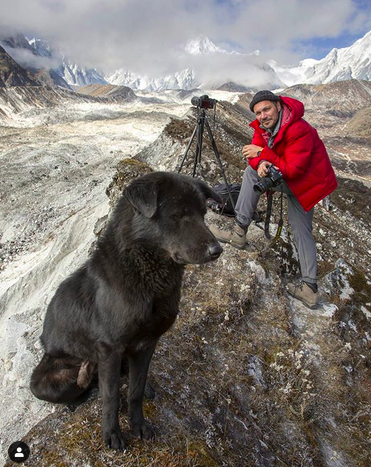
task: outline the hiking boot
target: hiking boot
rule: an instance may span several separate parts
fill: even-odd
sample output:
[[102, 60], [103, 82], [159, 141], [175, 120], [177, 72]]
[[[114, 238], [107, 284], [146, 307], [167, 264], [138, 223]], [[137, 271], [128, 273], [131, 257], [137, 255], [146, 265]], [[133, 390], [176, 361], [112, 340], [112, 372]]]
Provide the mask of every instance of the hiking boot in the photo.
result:
[[247, 242], [246, 239], [246, 231], [236, 223], [231, 231], [225, 231], [218, 228], [215, 224], [210, 225], [209, 229], [218, 240], [224, 243], [228, 243], [235, 247], [235, 248], [242, 249], [244, 248]]
[[288, 293], [295, 298], [301, 301], [308, 307], [312, 309], [317, 308], [318, 302], [318, 291], [314, 291], [307, 283], [303, 281], [300, 285], [296, 285], [292, 283], [287, 284]]

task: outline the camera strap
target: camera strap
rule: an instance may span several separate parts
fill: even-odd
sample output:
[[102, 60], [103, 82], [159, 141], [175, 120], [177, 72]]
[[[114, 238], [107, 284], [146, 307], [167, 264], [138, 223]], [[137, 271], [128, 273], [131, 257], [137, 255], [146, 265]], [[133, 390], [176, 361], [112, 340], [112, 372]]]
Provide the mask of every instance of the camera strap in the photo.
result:
[[[270, 189], [267, 193], [268, 198], [267, 201], [267, 208], [265, 221], [264, 230], [266, 238], [270, 240], [272, 238], [269, 232], [269, 227], [272, 210], [273, 198], [273, 193]], [[280, 208], [280, 218], [278, 224], [278, 226], [275, 237], [274, 237], [273, 241], [278, 241], [281, 235], [283, 224], [283, 195], [282, 188], [281, 186]]]
[[274, 241], [276, 242], [280, 238], [283, 226], [283, 195], [282, 188], [281, 186], [280, 203], [280, 216], [277, 229], [276, 234], [273, 240]]
[[267, 193], [267, 209], [266, 214], [264, 227], [264, 231], [266, 238], [270, 240], [271, 238], [271, 236], [269, 232], [269, 227], [272, 209], [273, 198], [273, 194], [271, 190], [270, 189]]

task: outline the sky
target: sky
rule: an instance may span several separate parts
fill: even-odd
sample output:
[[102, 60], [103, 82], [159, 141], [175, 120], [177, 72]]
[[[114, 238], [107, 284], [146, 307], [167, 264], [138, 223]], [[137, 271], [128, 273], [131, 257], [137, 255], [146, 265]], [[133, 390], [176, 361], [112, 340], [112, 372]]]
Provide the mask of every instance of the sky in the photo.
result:
[[[107, 74], [121, 68], [128, 69], [140, 74], [163, 76], [192, 66], [192, 60], [184, 52], [185, 43], [202, 35], [207, 36], [216, 45], [230, 52], [234, 50], [242, 54], [250, 54], [256, 50], [260, 51], [259, 59], [252, 55], [251, 61], [261, 60], [262, 63], [272, 59], [281, 65], [296, 65], [304, 58], [322, 58], [333, 48], [347, 47], [371, 29], [371, 0], [160, 0], [0, 0], [0, 34], [6, 35], [8, 31], [16, 30], [28, 36], [48, 39], [55, 49], [60, 49], [70, 58], [83, 66], [101, 69]], [[245, 74], [250, 73], [249, 60], [245, 55], [244, 61], [222, 60], [219, 66], [211, 61], [204, 64], [204, 72], [217, 73], [232, 67]]]

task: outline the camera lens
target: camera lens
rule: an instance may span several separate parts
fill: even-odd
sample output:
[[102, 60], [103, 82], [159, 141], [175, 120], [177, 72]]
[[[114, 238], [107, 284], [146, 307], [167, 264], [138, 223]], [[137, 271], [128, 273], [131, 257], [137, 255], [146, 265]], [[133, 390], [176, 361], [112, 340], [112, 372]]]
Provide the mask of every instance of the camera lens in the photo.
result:
[[192, 105], [196, 106], [196, 107], [200, 105], [200, 98], [196, 96], [194, 96], [193, 98], [192, 96], [191, 103]]
[[261, 194], [270, 189], [273, 185], [273, 183], [272, 181], [268, 176], [253, 186], [254, 191], [260, 194]]

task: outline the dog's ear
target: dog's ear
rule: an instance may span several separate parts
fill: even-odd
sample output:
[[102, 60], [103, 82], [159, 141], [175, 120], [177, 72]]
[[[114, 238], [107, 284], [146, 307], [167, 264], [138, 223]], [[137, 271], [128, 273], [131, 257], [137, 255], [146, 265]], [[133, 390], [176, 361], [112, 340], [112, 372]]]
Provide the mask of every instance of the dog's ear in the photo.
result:
[[133, 182], [124, 190], [124, 194], [131, 204], [143, 215], [148, 218], [152, 218], [157, 210], [158, 186], [155, 181], [144, 178], [138, 179]]
[[195, 179], [195, 181], [199, 189], [206, 199], [211, 198], [218, 202], [218, 203], [222, 203], [223, 201], [219, 194], [214, 191], [211, 187], [201, 180], [197, 179]]

